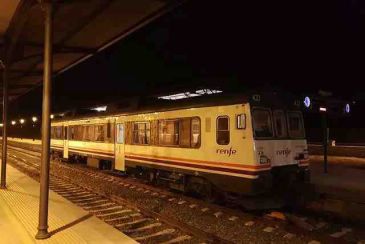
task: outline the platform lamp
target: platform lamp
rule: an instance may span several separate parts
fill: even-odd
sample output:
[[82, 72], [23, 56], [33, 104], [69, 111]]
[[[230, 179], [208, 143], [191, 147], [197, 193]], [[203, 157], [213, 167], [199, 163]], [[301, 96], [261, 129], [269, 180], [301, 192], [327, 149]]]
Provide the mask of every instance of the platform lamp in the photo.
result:
[[323, 143], [324, 169], [324, 173], [328, 174], [328, 142], [329, 130], [327, 126], [327, 108], [324, 106], [320, 106], [319, 109], [320, 114], [321, 112], [321, 117], [323, 133]]

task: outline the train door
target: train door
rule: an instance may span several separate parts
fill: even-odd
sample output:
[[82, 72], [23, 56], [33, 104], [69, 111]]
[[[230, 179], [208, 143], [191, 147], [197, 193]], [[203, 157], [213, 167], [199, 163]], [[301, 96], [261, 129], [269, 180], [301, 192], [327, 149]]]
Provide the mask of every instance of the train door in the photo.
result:
[[68, 150], [69, 145], [67, 144], [69, 144], [68, 135], [68, 125], [65, 125], [64, 128], [63, 132], [64, 132], [63, 138], [64, 142], [63, 158], [68, 159], [69, 155]]
[[123, 171], [125, 171], [125, 124], [121, 123], [117, 123], [116, 126], [116, 132], [115, 151], [115, 169]]

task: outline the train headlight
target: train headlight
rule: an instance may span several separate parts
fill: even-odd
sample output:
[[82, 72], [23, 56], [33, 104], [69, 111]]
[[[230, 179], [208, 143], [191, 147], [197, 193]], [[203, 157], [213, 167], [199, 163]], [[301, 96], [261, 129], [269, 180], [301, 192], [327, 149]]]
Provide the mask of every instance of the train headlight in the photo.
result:
[[270, 163], [270, 161], [265, 155], [261, 155], [260, 158], [260, 164], [266, 164]]

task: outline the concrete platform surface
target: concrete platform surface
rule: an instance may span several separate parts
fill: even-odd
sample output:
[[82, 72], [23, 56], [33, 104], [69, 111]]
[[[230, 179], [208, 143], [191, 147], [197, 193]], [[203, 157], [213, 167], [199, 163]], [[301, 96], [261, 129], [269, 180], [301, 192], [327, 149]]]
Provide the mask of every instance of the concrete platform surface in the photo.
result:
[[322, 189], [331, 190], [336, 194], [343, 194], [352, 195], [361, 202], [365, 202], [365, 159], [360, 158], [346, 157], [328, 156], [328, 172], [326, 175], [323, 171], [323, 157], [319, 156], [311, 156], [310, 166], [311, 174], [311, 180], [313, 184], [317, 186], [318, 189]]
[[7, 190], [0, 190], [0, 243], [12, 244], [25, 243], [59, 243], [66, 244], [70, 243], [74, 244], [89, 243], [127, 243], [137, 243], [130, 238], [104, 222], [52, 191], [50, 191], [49, 214], [49, 231], [53, 234], [48, 240], [35, 240], [34, 236], [37, 232], [39, 200], [39, 183], [9, 165], [7, 167]]

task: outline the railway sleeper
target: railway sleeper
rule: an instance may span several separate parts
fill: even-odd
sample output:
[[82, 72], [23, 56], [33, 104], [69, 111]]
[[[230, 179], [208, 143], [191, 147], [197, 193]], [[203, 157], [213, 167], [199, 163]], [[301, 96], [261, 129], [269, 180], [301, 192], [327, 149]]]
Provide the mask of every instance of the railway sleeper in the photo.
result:
[[[157, 241], [157, 243], [164, 239], [166, 240], [166, 236], [168, 236], [171, 238], [175, 237], [174, 233], [175, 233], [176, 230], [171, 228], [169, 229], [165, 229], [155, 233], [141, 236], [134, 237], [135, 240], [140, 242], [152, 239], [153, 238], [156, 243]], [[156, 240], [156, 238], [161, 240]]]
[[158, 222], [154, 223], [152, 223], [138, 228], [126, 230], [123, 232], [128, 233], [132, 233], [144, 231], [152, 230], [162, 226], [162, 223]]
[[123, 231], [129, 229], [133, 229], [138, 228], [146, 224], [146, 222], [150, 222], [154, 221], [153, 219], [149, 218], [138, 218], [140, 219], [135, 219], [128, 222], [126, 222], [120, 223], [115, 225], [115, 227]]

